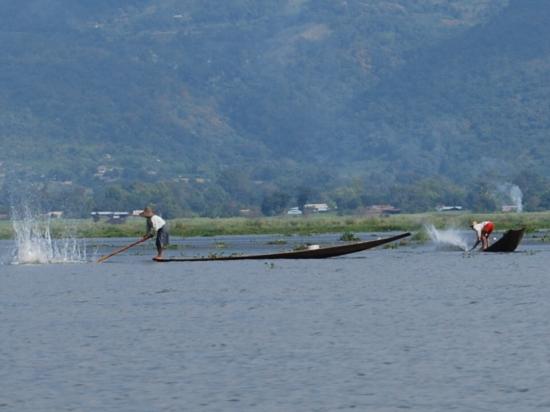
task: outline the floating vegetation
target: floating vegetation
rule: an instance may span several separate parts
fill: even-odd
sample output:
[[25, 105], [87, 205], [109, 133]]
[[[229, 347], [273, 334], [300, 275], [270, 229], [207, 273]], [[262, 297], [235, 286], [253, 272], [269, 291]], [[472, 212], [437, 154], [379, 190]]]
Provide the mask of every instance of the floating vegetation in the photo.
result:
[[539, 241], [542, 242], [550, 242], [550, 232], [546, 230], [540, 232], [540, 235], [536, 235], [536, 234], [532, 236], [533, 239], [538, 238]]
[[427, 232], [425, 226], [423, 229], [415, 232], [410, 239], [415, 242], [422, 243], [426, 242], [431, 239]]
[[352, 232], [348, 231], [346, 231], [340, 236], [340, 240], [343, 241], [357, 241], [362, 240]]
[[305, 244], [300, 244], [294, 247], [293, 250], [293, 251], [297, 251], [312, 250], [318, 249], [321, 247], [317, 244], [313, 244], [307, 243]]
[[275, 239], [277, 240], [272, 240], [267, 242], [267, 245], [286, 245], [288, 242], [286, 240], [280, 239]]

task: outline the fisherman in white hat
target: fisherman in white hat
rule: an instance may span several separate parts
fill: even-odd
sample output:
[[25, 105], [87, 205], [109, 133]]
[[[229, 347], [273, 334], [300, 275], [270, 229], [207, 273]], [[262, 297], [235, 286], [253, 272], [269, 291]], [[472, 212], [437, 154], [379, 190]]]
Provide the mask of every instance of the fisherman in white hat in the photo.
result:
[[153, 209], [149, 207], [145, 207], [143, 211], [139, 215], [147, 219], [147, 231], [143, 238], [153, 238], [156, 234], [156, 240], [157, 256], [152, 259], [157, 260], [161, 260], [163, 257], [163, 251], [165, 247], [169, 244], [169, 234], [166, 227], [166, 221], [159, 216], [154, 213]]

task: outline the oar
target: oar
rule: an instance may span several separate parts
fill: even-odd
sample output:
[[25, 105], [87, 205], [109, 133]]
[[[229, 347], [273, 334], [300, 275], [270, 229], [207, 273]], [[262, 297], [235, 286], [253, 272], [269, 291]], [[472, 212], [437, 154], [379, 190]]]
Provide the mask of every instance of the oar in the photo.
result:
[[479, 244], [481, 241], [479, 240], [477, 240], [473, 247], [469, 250], [469, 252], [473, 251]]
[[130, 244], [111, 253], [107, 255], [103, 256], [97, 260], [97, 263], [101, 263], [110, 258], [131, 248], [150, 239], [153, 236], [148, 236], [143, 238], [142, 238]]

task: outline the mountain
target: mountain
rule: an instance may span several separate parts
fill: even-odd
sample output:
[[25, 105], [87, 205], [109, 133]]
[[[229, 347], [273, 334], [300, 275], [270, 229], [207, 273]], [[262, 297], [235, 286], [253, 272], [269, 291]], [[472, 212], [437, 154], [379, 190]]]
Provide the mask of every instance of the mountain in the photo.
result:
[[172, 215], [198, 214], [228, 215], [250, 207], [274, 214], [298, 199], [321, 200], [336, 204], [341, 209], [353, 209], [376, 202], [390, 202], [407, 210], [421, 210], [442, 203], [458, 202], [477, 209], [496, 207], [499, 197], [497, 187], [507, 181], [521, 186], [531, 209], [550, 207], [549, 163], [542, 161], [549, 155], [548, 85], [550, 4], [537, 0], [370, 0], [280, 0], [252, 1], [166, 0], [102, 1], [32, 0], [21, 4], [0, 0], [0, 30], [0, 164], [4, 209], [21, 186], [36, 187], [48, 208], [63, 208], [78, 216], [98, 208], [136, 208], [151, 202]]

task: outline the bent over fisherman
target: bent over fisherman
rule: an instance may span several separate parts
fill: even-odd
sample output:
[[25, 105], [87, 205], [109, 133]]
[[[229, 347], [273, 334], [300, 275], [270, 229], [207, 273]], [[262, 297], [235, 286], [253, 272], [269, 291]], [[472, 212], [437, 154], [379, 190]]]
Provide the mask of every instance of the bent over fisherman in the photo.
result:
[[494, 228], [494, 223], [490, 221], [486, 221], [480, 222], [472, 221], [471, 228], [476, 232], [477, 240], [471, 250], [475, 249], [480, 242], [482, 243], [482, 250], [486, 250], [488, 247], [489, 239], [489, 235], [493, 232]]
[[156, 234], [156, 240], [157, 256], [154, 257], [154, 259], [162, 259], [164, 250], [169, 243], [169, 234], [166, 227], [166, 221], [159, 216], [155, 214], [153, 210], [149, 207], [146, 207], [139, 215], [147, 219], [147, 226], [146, 233], [142, 238], [153, 238]]

